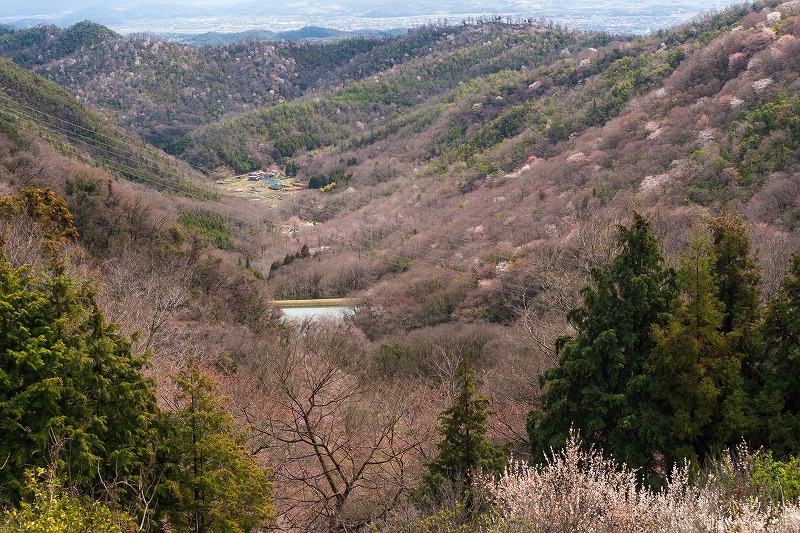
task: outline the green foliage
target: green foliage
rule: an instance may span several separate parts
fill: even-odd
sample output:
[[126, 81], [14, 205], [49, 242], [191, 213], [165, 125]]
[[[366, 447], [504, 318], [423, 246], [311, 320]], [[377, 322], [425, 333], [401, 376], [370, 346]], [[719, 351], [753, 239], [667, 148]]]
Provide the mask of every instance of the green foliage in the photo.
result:
[[729, 352], [719, 359], [719, 369], [724, 365], [736, 365], [736, 385], [728, 381], [727, 389], [722, 388], [726, 404], [722, 412], [727, 419], [727, 440], [718, 441], [717, 445], [724, 444], [732, 447], [742, 435], [744, 430], [759, 426], [759, 422], [752, 419], [752, 409], [748, 422], [743, 419], [749, 401], [750, 407], [761, 386], [758, 376], [764, 360], [764, 339], [759, 327], [762, 317], [759, 290], [761, 280], [756, 263], [751, 254], [751, 244], [748, 226], [740, 216], [724, 212], [707, 220], [714, 258], [713, 271], [718, 295], [724, 311], [720, 330], [726, 337]]
[[171, 142], [164, 146], [164, 150], [165, 152], [175, 156], [179, 156], [188, 149], [194, 146], [194, 140], [191, 136], [187, 135], [182, 137]]
[[566, 443], [572, 428], [580, 432], [582, 439], [588, 443], [602, 445], [607, 453], [635, 468], [646, 466], [650, 459], [650, 422], [642, 417], [640, 381], [644, 365], [655, 343], [651, 337], [652, 327], [666, 325], [676, 297], [674, 271], [665, 267], [656, 240], [643, 217], [635, 212], [632, 226], [620, 228], [618, 239], [621, 251], [607, 270], [595, 268], [592, 273], [592, 285], [582, 289], [584, 305], [569, 312], [568, 319], [578, 332], [576, 337], [563, 337], [557, 340], [558, 366], [544, 372], [539, 379], [544, 390], [541, 412], [531, 412], [528, 417], [528, 430], [534, 458], [539, 460], [552, 448], [562, 448]]
[[688, 130], [682, 130], [675, 136], [674, 143], [678, 145], [683, 145], [690, 141], [694, 136], [693, 132]]
[[778, 503], [789, 502], [797, 502], [800, 498], [800, 459], [792, 457], [785, 461], [774, 460], [771, 450], [765, 453], [758, 452], [751, 455], [750, 459], [754, 465], [752, 477], [755, 484], [760, 488], [760, 492], [768, 494], [771, 500]]
[[752, 176], [764, 176], [771, 172], [781, 171], [798, 162], [797, 152], [800, 147], [800, 97], [791, 97], [782, 92], [773, 100], [761, 104], [751, 111], [742, 113], [741, 121], [745, 126], [745, 131], [738, 143], [737, 163], [740, 174], [746, 179]]
[[43, 468], [38, 468], [25, 473], [25, 487], [26, 497], [16, 508], [5, 511], [0, 523], [0, 531], [11, 533], [123, 533], [122, 525], [131, 529], [135, 526], [123, 515], [116, 514], [98, 502], [83, 498], [72, 496], [63, 488], [62, 481]]
[[757, 390], [750, 438], [752, 443], [768, 447], [779, 457], [795, 456], [800, 448], [800, 255], [795, 254], [789, 270], [778, 292], [771, 297], [761, 326], [766, 345], [765, 358], [756, 368]]
[[312, 176], [309, 180], [308, 189], [318, 189], [326, 191], [331, 190], [331, 188], [342, 189], [347, 187], [353, 174], [346, 174], [340, 169], [334, 169], [328, 176], [320, 175]]
[[119, 199], [113, 194], [111, 181], [96, 180], [79, 175], [72, 179], [68, 178], [65, 182], [65, 189], [66, 197], [70, 204], [72, 212], [77, 213], [76, 227], [81, 237], [81, 244], [91, 252], [100, 255], [111, 247], [112, 237], [119, 240], [124, 234], [116, 223], [121, 217], [114, 217], [113, 212]]
[[601, 125], [619, 114], [626, 103], [635, 96], [650, 86], [654, 79], [664, 76], [668, 66], [663, 64], [657, 56], [643, 54], [636, 57], [628, 56], [617, 59], [604, 68], [607, 63], [615, 58], [616, 54], [610, 54], [596, 63], [594, 67], [598, 72], [598, 78], [587, 92], [586, 98], [591, 100], [591, 104], [581, 120], [587, 126]]
[[13, 124], [1, 118], [0, 119], [0, 131], [6, 135], [11, 139], [14, 144], [14, 147], [19, 150], [25, 147], [25, 142]]
[[328, 178], [323, 175], [316, 175], [309, 178], [308, 189], [320, 189], [325, 186], [329, 184]]
[[452, 508], [439, 508], [435, 514], [423, 518], [418, 525], [420, 533], [472, 533], [478, 531], [489, 533], [500, 533], [505, 531], [504, 523], [495, 516], [488, 514], [474, 515], [469, 508], [465, 500], [457, 500]]
[[220, 215], [207, 213], [200, 213], [184, 212], [179, 215], [177, 221], [188, 230], [204, 237], [213, 245], [218, 248], [228, 250], [232, 249], [233, 245], [231, 232]]
[[656, 344], [644, 369], [648, 388], [646, 393], [652, 401], [642, 416], [654, 427], [650, 453], [663, 457], [663, 462], [657, 466], [663, 471], [687, 459], [696, 464], [703, 464], [708, 453], [720, 452], [741, 437], [742, 409], [739, 386], [741, 361], [731, 348], [730, 340], [723, 328], [726, 307], [718, 297], [717, 278], [714, 273], [714, 266], [719, 263], [708, 245], [704, 240], [694, 240], [688, 253], [684, 255], [677, 279], [681, 294], [672, 317], [666, 325], [653, 327], [653, 338]]
[[488, 409], [489, 399], [484, 395], [476, 396], [477, 388], [473, 380], [474, 373], [465, 360], [460, 366], [458, 395], [453, 405], [442, 413], [440, 417], [441, 426], [437, 429], [442, 438], [436, 445], [438, 452], [436, 457], [426, 464], [428, 471], [423, 476], [422, 484], [418, 490], [421, 494], [430, 494], [435, 499], [440, 498], [443, 491], [459, 489], [467, 507], [471, 508], [473, 504], [473, 484], [477, 479], [476, 475], [499, 476], [507, 465], [503, 447], [490, 442], [486, 436], [486, 420], [491, 413]]
[[29, 68], [36, 63], [43, 47], [47, 47], [48, 60], [52, 61], [70, 55], [83, 48], [88, 48], [103, 41], [118, 36], [113, 31], [101, 25], [93, 23], [87, 20], [75, 24], [69, 28], [63, 29], [50, 25], [44, 25], [29, 29], [11, 32], [0, 36], [0, 50], [4, 51], [3, 55], [14, 58], [15, 62]]
[[395, 273], [405, 272], [408, 271], [411, 265], [411, 260], [408, 258], [400, 257], [395, 259], [392, 263], [391, 267], [391, 271]]
[[414, 95], [421, 92], [426, 92], [430, 86], [430, 81], [422, 82], [408, 77], [404, 77], [396, 80], [382, 80], [378, 82], [371, 80], [356, 82], [339, 92], [331, 101], [336, 102], [344, 102], [358, 104], [375, 104], [380, 103], [388, 105], [393, 104], [404, 106], [411, 106], [414, 102]]
[[751, 452], [745, 444], [740, 444], [735, 448], [727, 451], [717, 460], [704, 469], [708, 474], [708, 480], [720, 491], [719, 500], [723, 506], [730, 505], [730, 502], [743, 501], [755, 502], [762, 507], [772, 506], [773, 510], [796, 504], [800, 501], [800, 462], [796, 456], [784, 461], [775, 460], [772, 451], [761, 449]]
[[292, 161], [287, 161], [284, 166], [284, 171], [287, 177], [296, 177], [298, 172], [298, 166], [296, 162]]
[[277, 139], [274, 144], [274, 149], [276, 153], [273, 158], [277, 161], [281, 161], [294, 155], [300, 149], [311, 150], [320, 146], [320, 142], [311, 135], [306, 133], [302, 134], [291, 135]]
[[166, 415], [170, 435], [165, 443], [168, 466], [162, 491], [161, 511], [178, 531], [246, 533], [262, 526], [273, 519], [274, 511], [271, 501], [272, 488], [268, 477], [269, 471], [259, 466], [243, 447], [244, 435], [235, 431], [232, 418], [224, 408], [213, 381], [191, 360], [173, 380], [179, 391], [176, 397], [177, 409]]
[[149, 443], [156, 406], [152, 382], [140, 375], [147, 359], [132, 354], [130, 340], [116, 333], [113, 325], [107, 324], [95, 302], [93, 288], [86, 283], [74, 281], [61, 267], [43, 277], [38, 277], [25, 268], [13, 270], [4, 259], [0, 259], [0, 434], [0, 456], [4, 458], [4, 468], [0, 469], [0, 495], [13, 502], [19, 500], [24, 470], [44, 466], [48, 443], [63, 442], [65, 466], [70, 476], [70, 482], [89, 491], [99, 482], [99, 478], [125, 480], [138, 474], [140, 466], [149, 463], [151, 455]]
[[[735, 334], [743, 344], [748, 342], [747, 336], [760, 318], [759, 299], [760, 278], [757, 265], [751, 256], [751, 244], [747, 225], [740, 216], [723, 212], [717, 216], [709, 218], [707, 223], [711, 235], [713, 251], [716, 258], [714, 270], [720, 298], [725, 310], [722, 328], [725, 333]], [[747, 350], [747, 345], [741, 348]]]
[[485, 125], [479, 132], [471, 137], [468, 142], [459, 145], [460, 156], [462, 160], [469, 161], [474, 155], [479, 153], [519, 134], [530, 119], [529, 115], [532, 108], [532, 101], [513, 107]]
[[72, 215], [63, 200], [50, 188], [26, 187], [13, 196], [4, 197], [0, 198], [0, 218], [10, 220], [17, 216], [24, 216], [29, 218], [43, 234], [43, 246], [46, 252], [54, 255], [58, 248], [69, 242], [75, 242], [78, 238], [78, 232], [74, 225]]
[[[317, 105], [292, 103], [276, 105], [259, 111], [246, 114], [232, 120], [198, 130], [192, 133], [194, 144], [182, 154], [183, 158], [195, 165], [208, 169], [213, 169], [220, 166], [228, 166], [239, 172], [245, 172], [261, 166], [271, 164], [273, 160], [282, 161], [302, 148], [311, 149], [333, 142], [340, 130], [335, 114], [335, 108], [322, 104]], [[267, 151], [272, 157], [265, 157], [260, 144], [269, 147]]]

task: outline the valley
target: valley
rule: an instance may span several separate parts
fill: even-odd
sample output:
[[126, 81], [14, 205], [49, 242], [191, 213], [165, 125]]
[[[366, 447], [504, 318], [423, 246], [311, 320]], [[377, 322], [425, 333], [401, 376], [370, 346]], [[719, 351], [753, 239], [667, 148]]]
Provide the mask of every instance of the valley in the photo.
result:
[[[9, 512], [35, 490], [54, 491], [84, 510], [117, 512], [116, 528], [174, 532], [209, 519], [208, 532], [234, 522], [243, 531], [521, 531], [620, 530], [672, 531], [680, 513], [743, 530], [795, 531], [798, 416], [797, 320], [800, 224], [800, 2], [761, 0], [685, 20], [647, 10], [665, 24], [651, 34], [633, 31], [644, 19], [578, 31], [547, 20], [495, 16], [425, 24], [397, 34], [321, 41], [243, 41], [199, 47], [83, 21], [68, 27], [0, 28], [0, 215], [3, 255], [0, 267], [1, 358], [0, 427], [17, 437], [0, 443], [10, 470], [0, 469], [0, 492], [9, 511], [0, 516], [0, 531], [14, 531]], [[567, 510], [599, 493], [557, 492], [557, 483], [594, 484], [587, 463], [607, 474], [606, 499], [584, 512], [578, 527]], [[344, 319], [286, 320], [281, 307], [301, 302], [347, 305]], [[139, 418], [114, 405], [115, 394], [144, 406]], [[192, 474], [200, 451], [210, 456], [208, 477]], [[505, 470], [511, 456], [530, 463], [514, 477]], [[18, 480], [32, 467], [44, 469], [26, 490]], [[723, 472], [736, 472], [738, 485], [716, 482]], [[11, 376], [34, 392], [16, 395]], [[495, 476], [483, 486], [473, 476], [478, 470]], [[118, 369], [126, 378], [104, 379], [105, 368]], [[599, 5], [589, 16], [602, 17], [614, 7]], [[680, 482], [684, 459], [696, 469]], [[201, 498], [198, 482], [217, 492]], [[117, 432], [94, 412], [126, 428]], [[631, 490], [643, 504], [629, 508]]]

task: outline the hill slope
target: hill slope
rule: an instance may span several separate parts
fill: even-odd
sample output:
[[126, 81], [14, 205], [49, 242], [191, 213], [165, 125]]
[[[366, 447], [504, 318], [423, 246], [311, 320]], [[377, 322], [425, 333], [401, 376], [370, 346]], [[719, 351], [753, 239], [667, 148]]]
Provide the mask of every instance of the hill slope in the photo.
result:
[[[795, 4], [773, 2], [734, 8], [650, 37], [628, 38], [569, 31], [546, 24], [489, 20], [470, 25], [428, 27], [389, 39], [356, 39], [328, 45], [248, 43], [218, 47], [193, 48], [152, 40], [131, 40], [97, 31], [86, 33], [102, 37], [57, 60], [38, 59], [30, 66], [73, 89], [100, 110], [207, 172], [223, 166], [241, 172], [277, 163], [297, 166], [299, 176], [321, 186], [334, 181], [328, 192], [302, 191], [283, 204], [279, 213], [292, 240], [267, 243], [252, 261], [261, 270], [273, 269], [270, 287], [277, 298], [354, 295], [385, 296], [386, 332], [463, 318], [509, 321], [523, 311], [531, 271], [544, 278], [556, 271], [570, 272], [568, 289], [574, 293], [590, 268], [610, 252], [608, 225], [634, 207], [660, 212], [666, 237], [679, 250], [692, 220], [710, 209], [724, 208], [746, 214], [759, 228], [763, 254], [770, 251], [769, 239], [792, 238], [798, 218], [796, 179], [797, 167], [798, 18]], [[313, 262], [280, 263], [304, 244], [326, 251]], [[22, 53], [8, 46], [3, 51], [22, 62]], [[532, 266], [552, 251], [551, 264]], [[406, 302], [393, 312], [386, 302]]]
[[104, 118], [92, 111], [60, 86], [15, 65], [7, 59], [0, 59], [0, 116], [6, 130], [29, 130], [61, 151], [74, 157], [106, 167], [124, 178], [166, 191], [207, 196], [211, 194], [197, 183], [197, 178], [191, 170], [163, 154], [159, 155], [148, 145], [107, 122]]
[[[195, 47], [151, 39], [123, 38], [98, 25], [82, 23], [64, 30], [49, 26], [7, 32], [0, 36], [0, 53], [64, 86], [83, 99], [103, 110], [118, 124], [127, 127], [151, 142], [164, 146], [201, 125], [214, 122], [224, 115], [270, 106], [299, 96], [307, 89], [359, 79], [390, 66], [430, 52], [445, 30], [441, 28], [424, 28], [401, 37], [347, 39], [331, 44], [242, 42], [219, 47]], [[78, 47], [65, 56], [65, 42]]]
[[[332, 143], [328, 150], [295, 158], [304, 175], [352, 174], [348, 186], [329, 194], [310, 192], [287, 207], [286, 214], [325, 223], [311, 228], [298, 227], [302, 238], [331, 247], [322, 265], [294, 265], [276, 270], [273, 287], [282, 296], [297, 297], [317, 292], [328, 297], [371, 285], [383, 318], [391, 323], [386, 331], [466, 317], [507, 320], [521, 313], [534, 293], [546, 308], [559, 290], [574, 294], [592, 264], [602, 264], [610, 252], [609, 227], [633, 207], [657, 213], [668, 250], [675, 254], [686, 241], [692, 221], [711, 210], [723, 208], [746, 215], [752, 222], [768, 280], [780, 278], [781, 247], [796, 241], [798, 152], [796, 124], [798, 85], [798, 9], [791, 4], [772, 11], [738, 9], [647, 39], [612, 42], [596, 49], [577, 49], [552, 63], [468, 79], [452, 91], [398, 111], [384, 123], [368, 124], [360, 135]], [[333, 93], [328, 100], [344, 106], [376, 87], [375, 94], [389, 94], [405, 68], [417, 68], [413, 60], [384, 78], [366, 80]], [[366, 280], [358, 287], [347, 286], [348, 272], [359, 255], [376, 261], [360, 271]]]

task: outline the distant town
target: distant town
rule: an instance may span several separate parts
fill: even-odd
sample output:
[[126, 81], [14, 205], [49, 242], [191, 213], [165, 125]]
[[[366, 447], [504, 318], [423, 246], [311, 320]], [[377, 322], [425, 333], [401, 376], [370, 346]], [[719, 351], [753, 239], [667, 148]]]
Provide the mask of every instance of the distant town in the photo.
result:
[[178, 5], [160, 6], [152, 4], [135, 7], [95, 7], [70, 10], [68, 2], [55, 6], [49, 14], [42, 8], [35, 12], [24, 6], [0, 8], [0, 24], [15, 27], [28, 27], [46, 23], [64, 27], [85, 19], [102, 24], [123, 35], [146, 33], [151, 35], [178, 40], [205, 33], [237, 33], [257, 31], [284, 32], [309, 27], [319, 27], [348, 32], [381, 32], [430, 24], [456, 24], [482, 18], [499, 18], [511, 20], [546, 19], [570, 28], [603, 31], [618, 34], [645, 34], [682, 23], [700, 15], [720, 9], [733, 2], [725, 0], [710, 3], [688, 0], [665, 3], [644, 0], [640, 2], [596, 2], [580, 1], [567, 4], [551, 1], [533, 3], [527, 2], [513, 2], [495, 5], [491, 2], [454, 4], [445, 8], [435, 3], [424, 2], [414, 7], [393, 6], [390, 2], [378, 2], [371, 6], [350, 5], [346, 2], [325, 7], [324, 2], [294, 5], [292, 9], [246, 3], [202, 9]]

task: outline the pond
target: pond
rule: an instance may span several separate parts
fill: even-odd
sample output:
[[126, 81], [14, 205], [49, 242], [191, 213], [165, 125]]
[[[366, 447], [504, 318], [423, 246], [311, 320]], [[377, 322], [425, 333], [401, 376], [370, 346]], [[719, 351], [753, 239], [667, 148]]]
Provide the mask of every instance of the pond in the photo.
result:
[[293, 306], [291, 307], [281, 307], [281, 310], [286, 319], [293, 321], [301, 321], [306, 319], [329, 318], [339, 320], [343, 319], [346, 314], [353, 311], [352, 306], [305, 306], [299, 307]]

